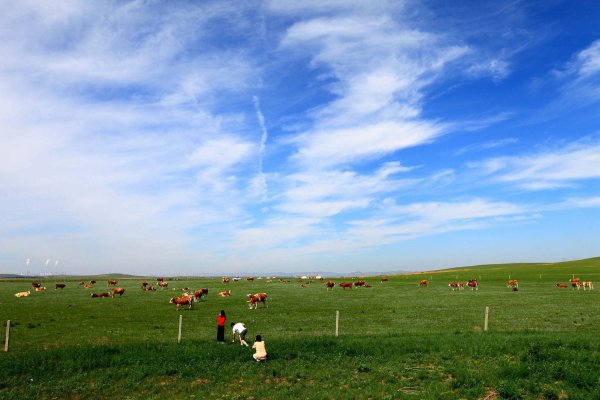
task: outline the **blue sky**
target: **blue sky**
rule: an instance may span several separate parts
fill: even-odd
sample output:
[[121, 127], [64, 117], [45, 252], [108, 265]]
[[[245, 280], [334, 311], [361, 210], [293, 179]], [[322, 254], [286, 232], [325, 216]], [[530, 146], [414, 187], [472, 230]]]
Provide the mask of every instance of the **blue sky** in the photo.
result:
[[600, 255], [600, 3], [593, 1], [461, 1], [261, 1], [169, 1], [25, 1], [0, 3], [0, 272], [132, 273], [141, 274], [242, 274], [246, 271], [363, 271], [420, 270], [470, 264], [533, 261], [556, 261]]

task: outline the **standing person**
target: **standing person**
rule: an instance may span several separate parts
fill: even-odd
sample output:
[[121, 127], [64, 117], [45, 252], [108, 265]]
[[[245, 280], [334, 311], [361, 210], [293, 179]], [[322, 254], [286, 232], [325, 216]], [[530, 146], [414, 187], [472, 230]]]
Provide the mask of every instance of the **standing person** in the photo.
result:
[[225, 344], [224, 343], [224, 336], [226, 316], [224, 310], [221, 310], [220, 314], [218, 314], [217, 319], [218, 317], [217, 336], [217, 342]]
[[245, 340], [245, 336], [247, 332], [247, 329], [244, 324], [240, 322], [236, 323], [231, 322], [232, 332], [232, 343], [235, 343], [235, 340], [236, 332], [239, 336], [240, 344], [243, 345], [248, 346], [247, 342]]
[[257, 335], [254, 343], [252, 347], [252, 348], [256, 350], [254, 354], [253, 353], [253, 358], [258, 362], [267, 360], [267, 354], [265, 346], [265, 342], [262, 341], [262, 339], [261, 335]]

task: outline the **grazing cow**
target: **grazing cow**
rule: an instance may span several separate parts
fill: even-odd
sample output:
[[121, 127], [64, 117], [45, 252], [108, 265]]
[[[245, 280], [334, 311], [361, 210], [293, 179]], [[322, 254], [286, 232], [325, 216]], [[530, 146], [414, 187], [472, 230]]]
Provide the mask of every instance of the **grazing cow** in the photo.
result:
[[116, 280], [109, 280], [108, 281], [107, 280], [108, 286], [112, 286], [110, 285], [114, 286], [118, 284], [118, 281]]
[[159, 287], [163, 288], [167, 288], [168, 286], [168, 282], [158, 281], [157, 283]]
[[124, 288], [113, 288], [111, 292], [112, 297], [114, 298], [116, 293], [117, 294], [120, 296], [122, 296], [124, 294], [125, 290]]
[[91, 297], [94, 298], [100, 298], [104, 297], [108, 298], [109, 297], [109, 293], [108, 292], [105, 292], [101, 293], [91, 293]]
[[343, 288], [345, 290], [347, 288], [352, 289], [352, 287], [353, 283], [351, 282], [341, 282], [343, 283], [339, 283], [339, 286]]
[[226, 290], [228, 291], [223, 291], [218, 293], [217, 295], [221, 297], [223, 297], [230, 296], [231, 292], [231, 290]]
[[509, 280], [507, 283], [507, 287], [510, 288], [518, 288], [518, 280]]
[[366, 281], [362, 280], [361, 280], [354, 282], [354, 286], [358, 287], [362, 287], [366, 285]]
[[35, 291], [44, 291], [48, 288], [44, 287], [40, 286], [41, 287], [35, 287]]
[[472, 290], [478, 290], [478, 283], [476, 279], [469, 279], [468, 283], [467, 284], [471, 289]]
[[188, 305], [188, 309], [192, 309], [193, 308], [194, 298], [192, 297], [186, 296], [183, 296], [179, 297], [171, 298], [169, 302], [171, 304], [176, 304], [176, 310], [180, 310], [183, 305]]
[[557, 283], [556, 286], [558, 288], [567, 288], [568, 286], [567, 284], [563, 283]]
[[593, 284], [591, 281], [587, 281], [585, 282], [581, 282], [581, 288], [582, 286], [584, 291], [585, 291], [587, 287], [589, 290], [593, 290], [594, 289]]
[[199, 289], [195, 291], [194, 295], [194, 299], [197, 301], [201, 300], [202, 298], [208, 294], [208, 289], [204, 288], [206, 289]]
[[384, 283], [382, 282], [386, 282], [390, 279], [386, 278], [381, 278], [381, 282]]
[[88, 284], [84, 285], [85, 290], [86, 289], [90, 289], [93, 288], [93, 285], [91, 284]]
[[25, 291], [27, 292], [20, 292], [15, 294], [15, 297], [26, 297], [30, 295], [30, 291]]
[[428, 281], [426, 280], [420, 280], [419, 283], [419, 287], [426, 287], [428, 285]]
[[230, 278], [226, 277], [223, 277], [222, 280], [223, 283], [228, 283], [230, 282]]
[[569, 280], [573, 289], [577, 288], [579, 291], [579, 289], [581, 285], [581, 279], [579, 278], [574, 278]]
[[55, 285], [55, 290], [60, 289], [64, 289], [66, 285], [67, 284], [58, 283], [56, 284]]
[[[460, 290], [460, 287], [459, 282], [450, 282], [448, 286], [453, 290], [451, 291]], [[464, 283], [463, 286], [464, 288]]]
[[41, 283], [37, 282], [32, 282], [32, 286], [33, 288], [37, 288], [41, 286]]
[[260, 302], [264, 304], [266, 308], [268, 308], [268, 304], [267, 303], [268, 297], [266, 293], [260, 293], [256, 294], [248, 294], [249, 300], [249, 309], [257, 309], [258, 303]]
[[254, 277], [247, 277], [247, 281], [253, 281], [254, 279]]
[[143, 291], [148, 285], [148, 282], [144, 281], [142, 282], [141, 283], [141, 287]]
[[326, 289], [333, 289], [334, 285], [335, 287], [335, 282], [331, 281], [327, 281], [325, 285], [326, 285]]

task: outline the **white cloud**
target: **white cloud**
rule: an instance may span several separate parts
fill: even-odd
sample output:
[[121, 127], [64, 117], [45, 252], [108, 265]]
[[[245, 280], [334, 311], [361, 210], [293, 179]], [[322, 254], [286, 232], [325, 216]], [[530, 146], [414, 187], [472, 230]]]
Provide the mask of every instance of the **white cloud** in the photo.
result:
[[580, 180], [600, 178], [600, 145], [596, 143], [589, 144], [574, 144], [559, 150], [542, 152], [520, 156], [495, 158], [479, 163], [470, 164], [473, 167], [478, 168], [490, 175], [497, 181], [510, 182], [530, 190], [546, 189], [569, 186]]

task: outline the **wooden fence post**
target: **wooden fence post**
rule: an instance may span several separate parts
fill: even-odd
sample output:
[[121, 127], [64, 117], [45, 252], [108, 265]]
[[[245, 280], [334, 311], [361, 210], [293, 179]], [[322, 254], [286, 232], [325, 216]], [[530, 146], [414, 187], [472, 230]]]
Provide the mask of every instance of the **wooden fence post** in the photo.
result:
[[339, 335], [339, 310], [336, 310], [336, 325], [335, 336], [338, 337]]
[[10, 327], [10, 320], [7, 320], [6, 327], [6, 334], [5, 341], [4, 352], [8, 352], [9, 345]]
[[178, 344], [179, 343], [181, 342], [182, 332], [182, 315], [180, 315], [179, 320], [178, 340]]
[[489, 307], [487, 305], [485, 309], [484, 327], [484, 332], [487, 332], [488, 330], [489, 311]]

